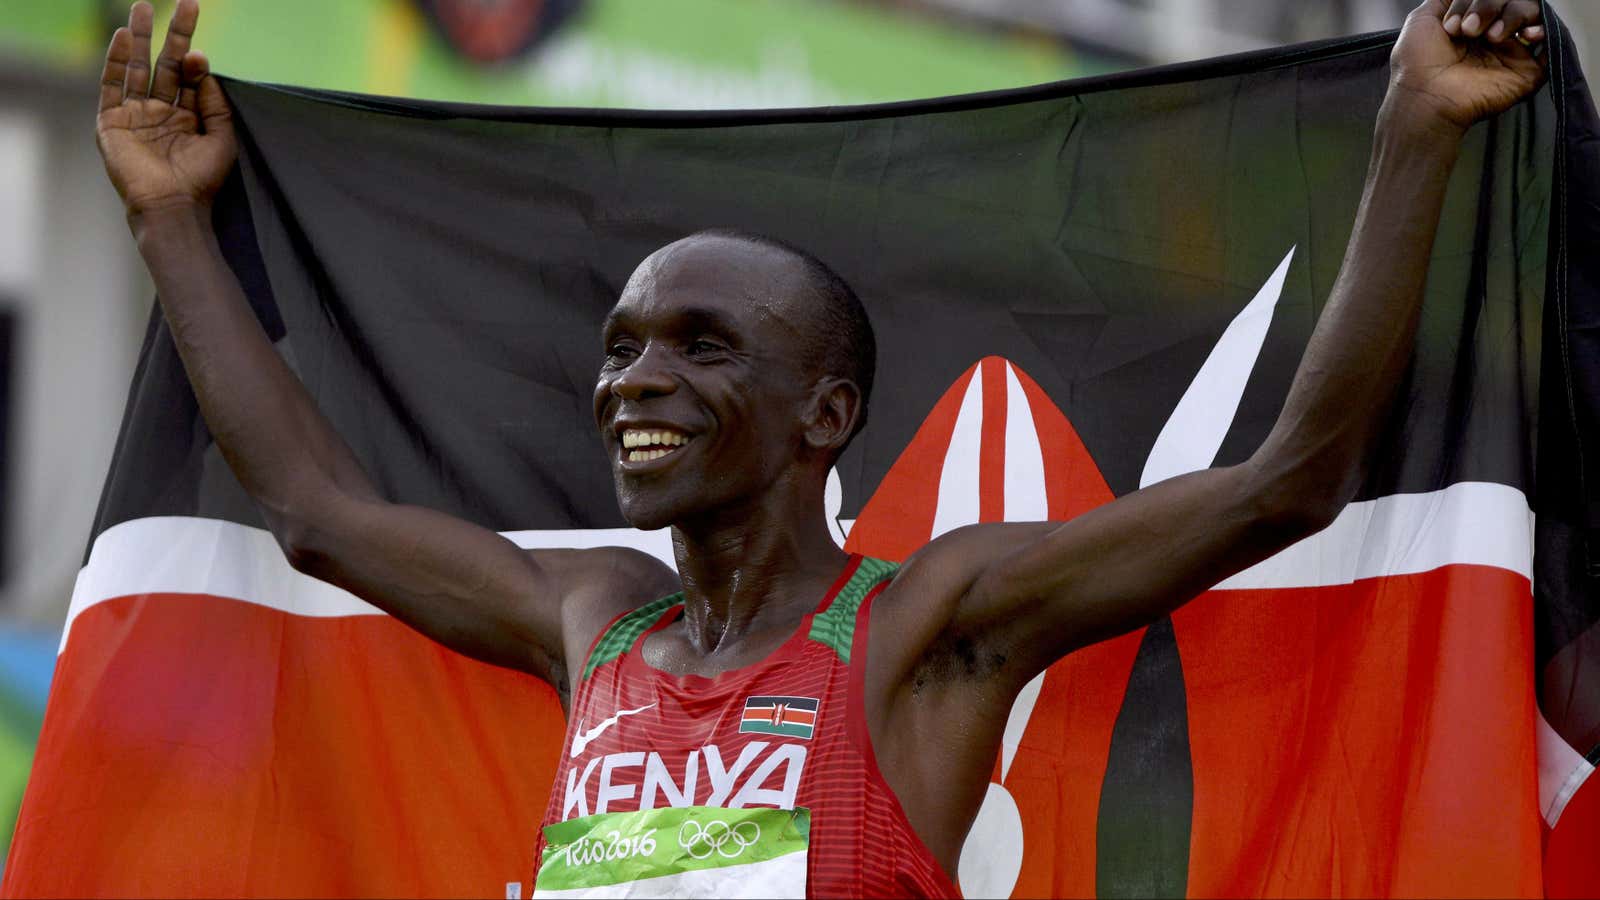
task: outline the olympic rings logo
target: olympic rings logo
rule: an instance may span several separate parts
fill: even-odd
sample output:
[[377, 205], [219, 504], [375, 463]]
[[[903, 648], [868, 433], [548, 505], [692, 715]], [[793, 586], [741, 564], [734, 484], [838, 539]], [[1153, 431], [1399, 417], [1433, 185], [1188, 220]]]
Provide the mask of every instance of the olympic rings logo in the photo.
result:
[[707, 859], [714, 853], [726, 859], [735, 859], [759, 840], [761, 832], [757, 824], [750, 821], [743, 821], [731, 826], [727, 822], [712, 819], [704, 823], [694, 820], [684, 821], [678, 830], [678, 841], [682, 849], [693, 858], [701, 860]]

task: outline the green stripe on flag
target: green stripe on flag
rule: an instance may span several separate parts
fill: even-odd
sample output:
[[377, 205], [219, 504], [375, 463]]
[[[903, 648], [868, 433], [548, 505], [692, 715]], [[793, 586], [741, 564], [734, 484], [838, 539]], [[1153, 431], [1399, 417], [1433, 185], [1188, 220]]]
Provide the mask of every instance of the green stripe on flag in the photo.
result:
[[769, 721], [753, 720], [745, 720], [741, 722], [739, 733], [758, 733], [806, 738], [810, 738], [814, 731], [814, 726], [792, 723], [774, 724]]

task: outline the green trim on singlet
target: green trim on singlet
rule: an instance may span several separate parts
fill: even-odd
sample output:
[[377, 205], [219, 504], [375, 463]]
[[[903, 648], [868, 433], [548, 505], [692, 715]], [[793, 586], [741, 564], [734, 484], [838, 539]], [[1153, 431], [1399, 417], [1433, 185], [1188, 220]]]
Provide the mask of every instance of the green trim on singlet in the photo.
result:
[[899, 568], [898, 564], [864, 556], [857, 570], [841, 589], [827, 608], [814, 617], [808, 637], [833, 649], [843, 663], [849, 664], [855, 623], [859, 608], [868, 593], [879, 584], [893, 577]]
[[662, 613], [675, 604], [682, 602], [684, 594], [678, 592], [648, 603], [624, 615], [612, 624], [596, 643], [585, 665], [579, 681], [584, 681], [600, 666], [617, 658], [630, 649], [642, 633], [655, 623]]
[[[892, 577], [899, 568], [898, 564], [863, 556], [856, 571], [841, 588], [826, 608], [814, 616], [807, 637], [834, 650], [843, 663], [849, 662], [857, 611], [867, 594], [880, 583]], [[629, 650], [643, 633], [656, 623], [666, 610], [684, 600], [683, 592], [677, 592], [642, 606], [620, 617], [598, 639], [584, 666], [579, 682], [586, 680], [601, 666], [616, 659]]]

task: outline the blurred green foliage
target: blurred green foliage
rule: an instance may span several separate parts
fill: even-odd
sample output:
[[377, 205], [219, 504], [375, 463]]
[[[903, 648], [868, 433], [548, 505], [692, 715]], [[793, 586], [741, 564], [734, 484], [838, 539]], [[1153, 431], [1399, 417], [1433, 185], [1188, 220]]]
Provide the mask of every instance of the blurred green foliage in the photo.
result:
[[[454, 50], [410, 0], [205, 0], [196, 46], [211, 55], [216, 70], [242, 78], [362, 92], [490, 103], [584, 106], [710, 107], [792, 106], [876, 102], [1012, 87], [1106, 71], [1118, 63], [1075, 53], [1055, 39], [1010, 36], [842, 0], [588, 0], [556, 33], [520, 60], [488, 66], [473, 63]], [[91, 68], [127, 5], [96, 0], [13, 0], [0, 22], [0, 51], [69, 67]], [[172, 6], [167, 0], [157, 4], [159, 29]]]

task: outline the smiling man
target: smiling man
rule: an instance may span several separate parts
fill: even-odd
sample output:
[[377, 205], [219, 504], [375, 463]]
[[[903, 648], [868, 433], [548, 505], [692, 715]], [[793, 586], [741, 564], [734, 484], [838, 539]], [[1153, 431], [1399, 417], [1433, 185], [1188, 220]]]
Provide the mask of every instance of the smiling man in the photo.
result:
[[827, 471], [865, 420], [875, 358], [871, 330], [859, 300], [824, 263], [775, 240], [730, 232], [701, 232], [662, 248], [640, 263], [606, 322], [593, 405], [625, 518], [640, 528], [672, 527], [677, 572], [633, 550], [526, 551], [471, 523], [383, 498], [261, 331], [210, 232], [209, 206], [238, 153], [228, 105], [204, 57], [188, 49], [199, 9], [183, 0], [150, 77], [151, 8], [141, 2], [112, 40], [102, 81], [98, 139], [211, 433], [296, 568], [350, 591], [454, 649], [550, 681], [568, 709], [568, 737], [540, 841], [540, 893], [797, 896], [954, 894], [954, 864], [986, 788], [1012, 698], [1037, 673], [1072, 650], [1150, 623], [1220, 581], [1326, 525], [1354, 494], [1413, 346], [1426, 269], [1450, 170], [1466, 127], [1532, 93], [1543, 73], [1530, 47], [1544, 37], [1532, 0], [1428, 0], [1411, 15], [1395, 49], [1364, 196], [1346, 258], [1277, 424], [1245, 463], [1181, 476], [1130, 494], [1069, 522], [969, 526], [936, 539], [901, 566], [845, 554], [830, 537], [823, 505]]

